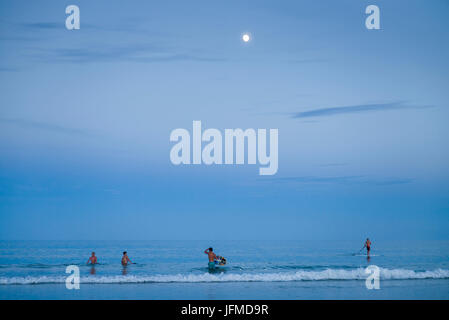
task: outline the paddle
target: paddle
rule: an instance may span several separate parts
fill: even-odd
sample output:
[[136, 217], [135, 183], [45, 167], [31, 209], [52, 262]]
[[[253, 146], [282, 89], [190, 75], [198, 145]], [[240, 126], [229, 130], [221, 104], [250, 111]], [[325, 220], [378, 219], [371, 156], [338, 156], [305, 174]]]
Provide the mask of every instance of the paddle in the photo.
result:
[[365, 247], [365, 246], [361, 248], [358, 252], [353, 254], [354, 255], [360, 254], [361, 252]]

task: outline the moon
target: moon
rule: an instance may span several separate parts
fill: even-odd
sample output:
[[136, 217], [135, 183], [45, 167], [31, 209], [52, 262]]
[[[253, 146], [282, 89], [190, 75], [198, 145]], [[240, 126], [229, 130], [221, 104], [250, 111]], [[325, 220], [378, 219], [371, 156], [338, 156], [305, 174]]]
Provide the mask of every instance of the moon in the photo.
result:
[[242, 39], [244, 42], [249, 42], [250, 40], [250, 35], [248, 34], [243, 34]]

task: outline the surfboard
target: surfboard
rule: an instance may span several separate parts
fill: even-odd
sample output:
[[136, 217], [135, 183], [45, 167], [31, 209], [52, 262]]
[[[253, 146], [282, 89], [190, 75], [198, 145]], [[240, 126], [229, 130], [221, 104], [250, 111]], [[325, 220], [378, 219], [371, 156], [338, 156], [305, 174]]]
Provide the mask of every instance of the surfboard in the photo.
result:
[[215, 266], [217, 267], [221, 267], [226, 265], [227, 261], [224, 257], [218, 256], [216, 257], [219, 258], [214, 261], [215, 262]]

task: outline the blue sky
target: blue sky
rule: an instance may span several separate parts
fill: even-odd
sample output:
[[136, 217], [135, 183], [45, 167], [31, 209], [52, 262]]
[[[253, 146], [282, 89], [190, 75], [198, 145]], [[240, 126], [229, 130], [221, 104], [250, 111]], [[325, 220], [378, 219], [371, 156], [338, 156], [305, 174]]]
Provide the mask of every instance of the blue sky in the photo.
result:
[[[1, 1], [0, 10], [0, 239], [291, 239], [394, 239], [406, 237], [417, 239], [449, 239], [449, 125], [449, 58], [448, 1], [193, 1]], [[173, 166], [170, 161], [170, 132], [177, 128], [191, 129], [193, 120], [201, 120], [204, 128], [279, 128], [279, 170], [275, 176], [258, 176], [258, 165], [234, 166]], [[65, 6], [76, 3], [81, 10], [81, 30], [65, 30]], [[381, 30], [365, 29], [365, 8], [372, 3], [381, 7]], [[240, 40], [245, 31], [253, 36], [246, 45]]]

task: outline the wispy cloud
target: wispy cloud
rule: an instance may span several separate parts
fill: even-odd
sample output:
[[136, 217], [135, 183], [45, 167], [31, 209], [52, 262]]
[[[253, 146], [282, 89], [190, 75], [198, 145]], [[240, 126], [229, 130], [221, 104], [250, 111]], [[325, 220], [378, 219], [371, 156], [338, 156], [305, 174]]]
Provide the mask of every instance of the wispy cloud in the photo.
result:
[[[187, 48], [179, 48], [177, 42], [171, 42], [173, 35], [145, 29], [143, 22], [126, 20], [118, 26], [112, 25], [103, 26], [83, 23], [80, 28], [90, 34], [84, 38], [88, 41], [94, 38], [96, 42], [89, 44], [85, 43], [71, 47], [62, 47], [57, 45], [62, 34], [66, 31], [64, 23], [47, 21], [28, 23], [9, 23], [10, 28], [16, 28], [17, 32], [13, 35], [0, 37], [1, 41], [12, 41], [27, 44], [38, 39], [52, 40], [51, 44], [44, 46], [29, 45], [26, 50], [26, 58], [45, 63], [68, 63], [79, 64], [111, 62], [158, 63], [182, 61], [199, 62], [218, 62], [228, 60], [213, 54], [196, 50], [192, 51]], [[114, 34], [118, 32], [132, 33], [132, 37], [126, 37], [128, 44], [117, 45], [117, 42], [107, 42], [112, 36], [104, 36], [104, 32]], [[30, 31], [33, 32], [33, 37], [29, 37]], [[98, 38], [104, 43], [98, 44]], [[25, 28], [29, 31], [23, 34]]]
[[85, 136], [91, 136], [91, 134], [83, 130], [63, 126], [55, 124], [41, 122], [23, 119], [13, 118], [0, 118], [0, 122], [6, 124], [15, 125], [21, 127], [48, 131], [60, 133], [65, 134]]
[[368, 181], [367, 183], [380, 186], [385, 185], [385, 186], [392, 185], [405, 184], [412, 183], [413, 181], [413, 179], [405, 178], [392, 178], [390, 179], [374, 181]]
[[[153, 36], [157, 35], [166, 37], [171, 35], [165, 31], [157, 31], [145, 26], [147, 19], [145, 18], [129, 18], [127, 19], [123, 19], [119, 21], [114, 20], [109, 22], [95, 23], [91, 23], [81, 22], [81, 30], [90, 31], [97, 31], [101, 32], [114, 33], [118, 32], [123, 33], [128, 33], [134, 35], [138, 34], [147, 36]], [[65, 20], [60, 21], [42, 21], [23, 23], [19, 23], [12, 21], [0, 21], [0, 26], [2, 23], [7, 25], [11, 28], [25, 29], [38, 31], [53, 30], [57, 30], [66, 31]]]
[[226, 59], [181, 53], [174, 53], [172, 49], [167, 48], [157, 44], [149, 45], [139, 45], [122, 47], [92, 48], [56, 49], [45, 51], [35, 55], [39, 60], [47, 62], [74, 63], [84, 64], [85, 63], [93, 63], [125, 61], [131, 62], [142, 63], [170, 62], [179, 61], [210, 62], [224, 61]]
[[407, 104], [402, 101], [398, 101], [400, 102], [395, 102], [379, 104], [365, 104], [346, 106], [341, 106], [326, 108], [322, 108], [313, 110], [294, 113], [292, 116], [294, 118], [301, 118], [318, 117], [339, 115], [344, 114], [361, 113], [381, 111], [397, 110], [404, 109], [419, 109], [433, 107], [431, 106], [416, 106]]
[[339, 176], [329, 177], [307, 176], [301, 176], [299, 177], [284, 177], [268, 179], [261, 180], [264, 181], [278, 183], [287, 183], [310, 184], [340, 184], [347, 185], [362, 184], [366, 185], [383, 186], [403, 184], [411, 183], [414, 180], [407, 178], [390, 178], [374, 179], [368, 178], [364, 176]]
[[0, 67], [0, 72], [14, 72], [19, 71], [19, 68], [11, 67]]
[[64, 23], [48, 22], [38, 22], [34, 23], [27, 23], [23, 24], [24, 27], [32, 29], [58, 29], [65, 28], [65, 24]]
[[345, 166], [348, 164], [346, 163], [328, 163], [326, 164], [322, 164], [319, 166], [324, 167], [330, 167], [341, 166]]
[[4, 43], [8, 41], [13, 42], [23, 43], [27, 43], [38, 42], [44, 40], [40, 37], [22, 36], [15, 36], [17, 35], [9, 36], [2, 36], [4, 35], [0, 36], [0, 41]]
[[280, 182], [286, 182], [307, 183], [347, 183], [355, 180], [356, 179], [362, 178], [362, 176], [346, 176], [328, 177], [306, 176], [302, 176], [298, 177], [284, 177], [268, 179], [265, 179], [265, 181]]
[[329, 60], [325, 59], [312, 58], [308, 59], [294, 59], [286, 60], [287, 63], [292, 64], [300, 64], [315, 63], [326, 62]]
[[131, 60], [138, 62], [146, 63], [157, 62], [162, 62], [167, 61], [165, 62], [174, 61], [187, 61], [210, 62], [215, 62], [226, 61], [226, 59], [220, 58], [216, 58], [201, 56], [197, 56], [186, 54], [171, 54], [173, 55], [157, 56], [139, 58], [135, 58]]
[[[141, 29], [134, 21], [125, 21], [120, 24], [120, 28], [115, 25], [101, 25], [91, 24], [83, 22], [81, 25], [82, 30], [92, 30], [101, 31], [114, 32], [121, 31], [119, 32], [139, 33], [143, 33], [148, 30]], [[15, 24], [19, 27], [36, 30], [59, 30], [66, 31], [65, 20], [61, 22], [39, 22], [29, 23]]]
[[95, 47], [75, 48], [59, 48], [37, 52], [36, 56], [37, 58], [46, 62], [58, 62], [81, 63], [104, 62], [108, 62], [120, 60], [127, 60], [141, 56], [150, 52], [154, 54], [162, 53], [166, 50], [155, 44], [147, 44], [145, 45], [132, 45], [120, 47], [110, 46]]

